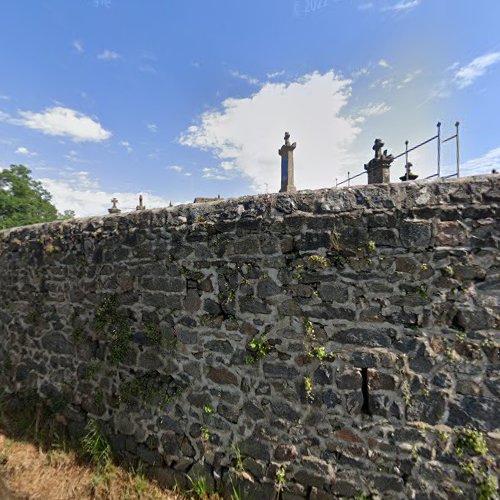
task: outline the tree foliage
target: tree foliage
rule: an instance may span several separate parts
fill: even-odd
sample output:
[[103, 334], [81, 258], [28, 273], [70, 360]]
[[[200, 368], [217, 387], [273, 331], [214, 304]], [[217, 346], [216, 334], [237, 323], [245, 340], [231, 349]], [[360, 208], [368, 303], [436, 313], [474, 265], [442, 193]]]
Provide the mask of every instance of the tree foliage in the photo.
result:
[[26, 167], [22, 165], [11, 165], [10, 168], [0, 171], [0, 229], [2, 229], [43, 222], [49, 222], [61, 218], [58, 214], [56, 207], [51, 202], [51, 194], [45, 189], [39, 181], [34, 180], [31, 176], [31, 171]]

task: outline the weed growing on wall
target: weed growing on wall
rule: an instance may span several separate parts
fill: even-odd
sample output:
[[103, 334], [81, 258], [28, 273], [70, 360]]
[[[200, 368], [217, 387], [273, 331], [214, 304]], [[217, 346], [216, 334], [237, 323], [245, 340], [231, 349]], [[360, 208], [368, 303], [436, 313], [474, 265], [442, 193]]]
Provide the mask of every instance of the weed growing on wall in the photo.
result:
[[314, 401], [313, 386], [311, 378], [307, 375], [304, 379], [304, 388], [306, 396], [307, 401], [311, 403]]
[[129, 350], [129, 344], [131, 336], [129, 321], [127, 317], [123, 312], [119, 311], [116, 296], [110, 296], [105, 299], [97, 309], [95, 316], [95, 326], [98, 331], [106, 335], [109, 342], [108, 349], [110, 359], [113, 364], [119, 364], [124, 360]]
[[256, 362], [269, 354], [271, 347], [267, 341], [261, 336], [256, 336], [247, 344], [247, 348], [252, 352], [252, 355], [246, 358], [246, 364], [252, 364]]
[[455, 446], [455, 450], [458, 456], [460, 457], [467, 453], [479, 455], [484, 455], [488, 453], [488, 449], [484, 435], [482, 432], [472, 429], [464, 429], [459, 431], [458, 432], [458, 437]]
[[286, 485], [286, 465], [282, 465], [277, 469], [275, 477], [275, 487], [277, 494], [278, 499], [280, 497], [279, 496], [284, 489]]
[[98, 423], [94, 420], [89, 420], [89, 421], [86, 427], [86, 433], [81, 440], [81, 446], [84, 453], [100, 468], [104, 469], [112, 462], [112, 450], [107, 440], [102, 432]]
[[145, 328], [145, 334], [148, 339], [153, 343], [157, 345], [161, 345], [162, 341], [162, 335], [160, 327], [154, 323], [148, 323]]
[[326, 257], [319, 255], [312, 255], [308, 257], [308, 262], [310, 267], [318, 269], [325, 269], [330, 266], [330, 262], [329, 261]]

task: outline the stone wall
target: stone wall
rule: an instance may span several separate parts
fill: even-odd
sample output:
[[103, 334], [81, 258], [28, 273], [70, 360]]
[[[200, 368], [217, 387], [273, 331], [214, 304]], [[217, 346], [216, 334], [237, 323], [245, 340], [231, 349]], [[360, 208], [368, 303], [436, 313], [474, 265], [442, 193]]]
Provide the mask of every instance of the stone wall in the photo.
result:
[[278, 488], [285, 499], [383, 496], [389, 498], [481, 498], [494, 488], [493, 472], [499, 445], [498, 323], [500, 283], [499, 230], [500, 177], [491, 176], [444, 182], [420, 182], [247, 197], [231, 200], [33, 226], [0, 232], [0, 388], [10, 393], [32, 390], [47, 401], [55, 401], [72, 434], [82, 433], [88, 418], [100, 421], [116, 453], [149, 466], [149, 472], [168, 485], [206, 474], [210, 485], [229, 495], [233, 485], [242, 491], [242, 498], [273, 499]]

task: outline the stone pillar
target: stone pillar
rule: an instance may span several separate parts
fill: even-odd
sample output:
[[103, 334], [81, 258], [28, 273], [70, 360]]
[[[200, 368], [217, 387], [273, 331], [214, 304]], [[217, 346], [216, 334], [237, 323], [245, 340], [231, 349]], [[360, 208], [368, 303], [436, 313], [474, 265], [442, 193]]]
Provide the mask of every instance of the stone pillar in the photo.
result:
[[386, 150], [382, 152], [382, 148], [384, 144], [381, 139], [376, 139], [372, 149], [375, 151], [375, 156], [369, 163], [364, 165], [364, 167], [368, 174], [368, 184], [389, 183], [390, 181], [390, 166], [394, 159], [392, 155], [388, 155]]
[[296, 147], [296, 143], [290, 144], [289, 139], [290, 135], [287, 131], [284, 138], [285, 143], [278, 152], [281, 157], [281, 188], [279, 192], [296, 192], [296, 188], [294, 184], [294, 151]]

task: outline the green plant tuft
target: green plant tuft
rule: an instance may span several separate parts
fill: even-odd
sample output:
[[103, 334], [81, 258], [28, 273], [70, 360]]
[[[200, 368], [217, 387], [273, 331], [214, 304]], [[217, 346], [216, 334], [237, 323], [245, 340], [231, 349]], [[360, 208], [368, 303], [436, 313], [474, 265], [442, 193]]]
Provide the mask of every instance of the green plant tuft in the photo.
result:
[[157, 324], [153, 323], [148, 323], [145, 328], [145, 334], [148, 339], [153, 343], [157, 345], [161, 345], [162, 341], [162, 333], [160, 328]]
[[330, 266], [330, 261], [329, 263], [328, 259], [323, 256], [319, 255], [312, 255], [308, 257], [309, 265], [314, 268], [317, 268], [324, 269]]
[[105, 299], [97, 309], [94, 323], [97, 330], [102, 333], [106, 334], [109, 338], [109, 353], [112, 364], [118, 364], [123, 362], [129, 350], [129, 346], [131, 335], [129, 322], [127, 317], [124, 313], [119, 311], [116, 296], [110, 296]]
[[261, 336], [255, 336], [247, 345], [248, 349], [252, 351], [252, 356], [255, 362], [256, 361], [268, 355], [271, 349], [271, 347], [267, 341]]
[[455, 451], [459, 457], [464, 455], [464, 453], [479, 455], [483, 456], [487, 454], [488, 450], [485, 438], [482, 432], [472, 429], [467, 428], [460, 431], [455, 446]]
[[81, 440], [82, 451], [91, 459], [91, 461], [101, 469], [103, 469], [110, 465], [112, 460], [112, 450], [107, 440], [101, 430], [98, 424], [95, 420], [89, 420], [89, 421], [86, 427], [86, 434]]

